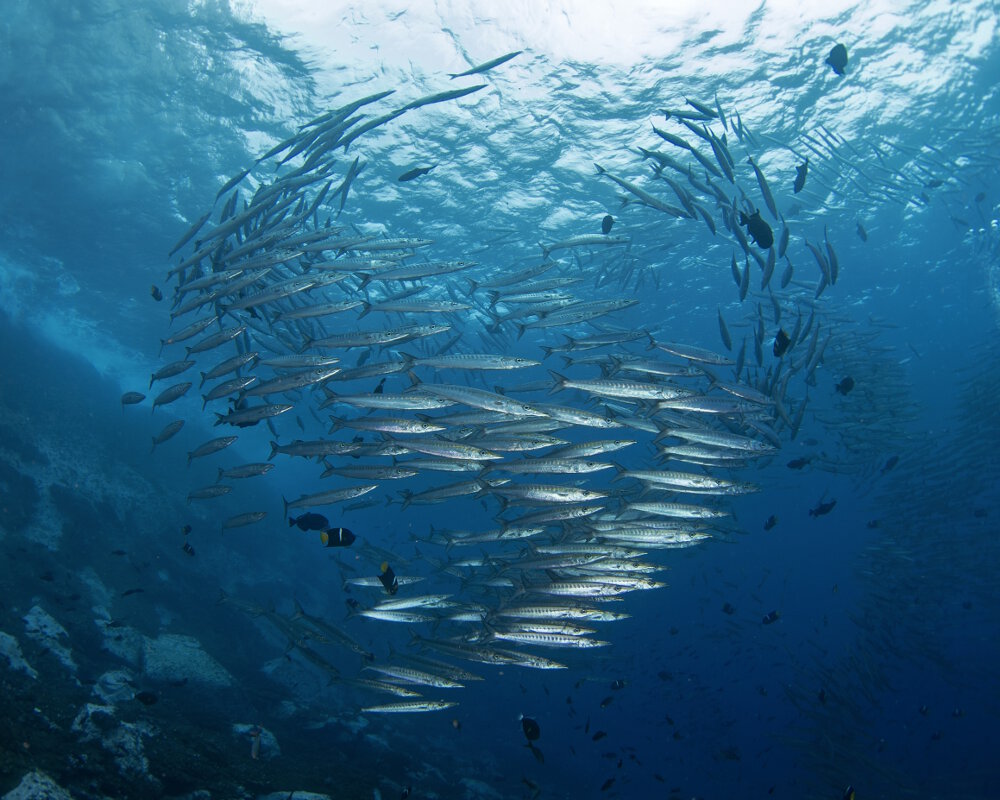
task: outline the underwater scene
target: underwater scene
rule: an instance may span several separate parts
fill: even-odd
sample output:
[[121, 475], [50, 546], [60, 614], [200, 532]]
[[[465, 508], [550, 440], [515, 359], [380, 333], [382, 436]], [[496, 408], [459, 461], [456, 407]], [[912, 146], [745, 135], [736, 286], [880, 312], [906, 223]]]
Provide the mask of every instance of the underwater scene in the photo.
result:
[[1000, 599], [1000, 14], [992, 1], [514, 2], [238, 0], [6, 0], [0, 26], [0, 365], [0, 798], [147, 798], [535, 800], [591, 798], [984, 799], [1000, 797]]

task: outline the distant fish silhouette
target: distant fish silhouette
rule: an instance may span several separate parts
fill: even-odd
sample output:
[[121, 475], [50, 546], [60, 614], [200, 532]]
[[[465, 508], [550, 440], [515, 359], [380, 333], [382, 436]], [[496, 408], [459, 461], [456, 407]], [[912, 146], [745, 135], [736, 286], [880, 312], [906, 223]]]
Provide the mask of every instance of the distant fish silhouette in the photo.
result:
[[748, 217], [744, 212], [740, 212], [740, 224], [746, 226], [749, 234], [755, 243], [763, 249], [768, 249], [774, 244], [773, 232], [769, 225], [761, 218], [759, 210], [755, 210], [754, 214]]
[[836, 44], [831, 50], [825, 62], [830, 66], [837, 75], [844, 75], [848, 60], [848, 55], [846, 47], [842, 44]]
[[611, 215], [607, 215], [603, 218], [601, 227], [602, 233], [605, 235], [609, 234], [614, 224], [614, 219]]
[[796, 166], [797, 174], [794, 183], [793, 189], [794, 193], [799, 193], [804, 187], [806, 181], [808, 169], [808, 158], [802, 165]]

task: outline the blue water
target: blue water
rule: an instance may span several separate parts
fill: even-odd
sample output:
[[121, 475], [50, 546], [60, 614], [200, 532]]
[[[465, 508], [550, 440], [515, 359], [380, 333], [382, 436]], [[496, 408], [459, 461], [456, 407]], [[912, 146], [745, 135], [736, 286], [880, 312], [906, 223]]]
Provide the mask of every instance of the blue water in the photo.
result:
[[[800, 9], [784, 3], [716, 9], [601, 8], [569, 3], [505, 12], [488, 5], [251, 3], [77, 2], [9, 2], [0, 27], [0, 177], [0, 304], [4, 359], [0, 382], [5, 605], [1, 629], [20, 637], [23, 615], [38, 602], [61, 621], [91, 678], [118, 665], [94, 634], [92, 607], [102, 605], [144, 635], [192, 634], [237, 680], [213, 705], [194, 689], [149, 683], [163, 699], [140, 712], [174, 745], [168, 771], [204, 775], [173, 728], [186, 721], [219, 747], [216, 792], [314, 790], [346, 797], [396, 797], [409, 784], [415, 797], [838, 797], [852, 784], [861, 798], [987, 798], [1000, 796], [995, 760], [1000, 702], [995, 675], [1000, 627], [996, 598], [1000, 360], [995, 337], [1000, 316], [1000, 61], [995, 3], [904, 2]], [[629, 246], [555, 251], [579, 299], [637, 298], [640, 304], [596, 323], [723, 352], [716, 315], [722, 314], [756, 381], [766, 376], [776, 324], [754, 260], [749, 296], [741, 302], [728, 265], [745, 260], [712, 198], [704, 200], [719, 231], [630, 202], [594, 163], [676, 204], [636, 148], [676, 153], [650, 130], [650, 123], [709, 148], [661, 112], [696, 98], [741, 119], [752, 140], [727, 131], [740, 189], [767, 216], [748, 156], [762, 166], [791, 231], [792, 284], [781, 289], [782, 259], [769, 286], [782, 305], [786, 331], [813, 308], [829, 346], [812, 379], [793, 374], [785, 394], [793, 411], [808, 402], [797, 436], [779, 423], [782, 451], [733, 474], [762, 490], [734, 500], [727, 532], [693, 548], [654, 552], [669, 588], [627, 595], [628, 620], [599, 627], [612, 646], [570, 654], [536, 651], [570, 664], [557, 672], [463, 664], [486, 678], [459, 691], [455, 708], [431, 714], [360, 716], [360, 706], [383, 700], [329, 683], [272, 625], [216, 601], [220, 592], [291, 617], [296, 602], [347, 631], [381, 660], [410, 650], [407, 626], [346, 617], [345, 598], [372, 599], [374, 590], [343, 591], [343, 577], [375, 574], [379, 560], [358, 547], [335, 555], [281, 519], [281, 500], [325, 489], [312, 463], [278, 456], [275, 471], [215, 500], [184, 504], [188, 491], [214, 482], [217, 467], [266, 459], [271, 432], [248, 427], [233, 451], [185, 465], [185, 452], [221, 433], [194, 394], [149, 415], [151, 398], [176, 378], [147, 389], [150, 373], [182, 352], [158, 352], [169, 327], [171, 246], [211, 205], [221, 185], [316, 115], [378, 91], [396, 91], [369, 111], [373, 117], [426, 94], [484, 82], [487, 88], [466, 98], [413, 110], [338, 152], [337, 182], [357, 156], [365, 163], [337, 220], [370, 235], [434, 239], [419, 259], [474, 259], [479, 281], [539, 263], [539, 243], [598, 233], [606, 213]], [[431, 562], [448, 554], [426, 540], [431, 527], [488, 530], [498, 509], [494, 499], [466, 498], [401, 509], [396, 482], [387, 481], [357, 510], [317, 509], [397, 557], [397, 573], [427, 575], [429, 591], [463, 591]], [[542, 358], [540, 347], [563, 343], [560, 329], [486, 331], [488, 299], [474, 294], [475, 310], [455, 320], [462, 350]], [[77, 791], [86, 779], [62, 757], [74, 738], [3, 742], [2, 791], [37, 766]], [[282, 441], [324, 436], [327, 411], [309, 394], [275, 424]], [[53, 685], [66, 676], [53, 667], [42, 689], [20, 677], [10, 703], [46, 708], [47, 694], [81, 707], [88, 690]], [[276, 731], [283, 755], [259, 764], [228, 729], [249, 722]], [[836, 247], [840, 279], [814, 300], [820, 271], [803, 239]], [[519, 48], [523, 54], [485, 75], [450, 81], [447, 75]], [[543, 367], [517, 374], [489, 373], [482, 389], [548, 380]], [[622, 456], [630, 468], [654, 468], [649, 434], [626, 430], [642, 443]], [[521, 399], [590, 408], [583, 393], [514, 392]], [[223, 519], [256, 508], [269, 511], [266, 523], [219, 533]], [[468, 299], [462, 274], [433, 279], [437, 298]], [[543, 764], [525, 748], [519, 715], [538, 719]], [[65, 486], [98, 508], [90, 515], [55, 501], [51, 485]], [[838, 78], [823, 61], [836, 41], [848, 45], [848, 74]], [[399, 483], [414, 492], [468, 476], [437, 472]], [[360, 674], [358, 657], [335, 648], [323, 652], [345, 675]], [[186, 428], [150, 455], [149, 439], [178, 416]], [[90, 569], [111, 592], [104, 601], [72, 581]], [[752, 353], [759, 306], [768, 324], [761, 368]], [[806, 189], [793, 194], [794, 167], [809, 157]], [[32, 504], [11, 471], [32, 477], [40, 498]], [[664, 357], [641, 340], [618, 348], [631, 355]], [[408, 320], [371, 314], [356, 327], [406, 324]], [[327, 326], [327, 335], [355, 328], [352, 311]], [[148, 393], [143, 405], [120, 409], [124, 391]], [[431, 174], [399, 184], [400, 173], [433, 163]], [[838, 500], [830, 515], [808, 515], [822, 499]], [[857, 386], [843, 397], [833, 387], [850, 374]], [[595, 378], [593, 366], [566, 368], [574, 378]], [[385, 391], [402, 391], [409, 381], [390, 375]], [[564, 333], [584, 337], [599, 328], [581, 324]], [[187, 523], [195, 558], [180, 551]], [[268, 163], [252, 179], [273, 177]]]

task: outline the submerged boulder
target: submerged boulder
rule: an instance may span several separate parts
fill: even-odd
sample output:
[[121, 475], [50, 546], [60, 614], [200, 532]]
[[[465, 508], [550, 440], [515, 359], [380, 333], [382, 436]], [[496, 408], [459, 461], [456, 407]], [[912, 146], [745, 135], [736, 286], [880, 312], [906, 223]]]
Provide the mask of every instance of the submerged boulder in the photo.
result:
[[35, 771], [25, 775], [18, 786], [3, 796], [1, 800], [72, 800], [71, 794], [56, 783], [52, 778], [40, 771]]
[[229, 687], [235, 682], [229, 672], [202, 648], [198, 640], [190, 636], [175, 634], [165, 634], [156, 638], [144, 637], [144, 670], [147, 678], [172, 683], [187, 681], [213, 686]]
[[69, 638], [66, 630], [49, 614], [39, 606], [35, 604], [23, 618], [26, 626], [26, 632], [29, 637], [44, 647], [50, 652], [71, 672], [75, 674], [77, 670], [77, 666], [72, 657], [70, 649], [62, 640]]

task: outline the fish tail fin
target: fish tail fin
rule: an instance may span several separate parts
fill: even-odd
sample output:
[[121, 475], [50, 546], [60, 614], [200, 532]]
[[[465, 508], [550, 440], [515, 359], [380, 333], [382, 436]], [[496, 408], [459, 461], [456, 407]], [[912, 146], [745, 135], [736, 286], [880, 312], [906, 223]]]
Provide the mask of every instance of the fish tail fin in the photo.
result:
[[[207, 373], [205, 372], [200, 372], [201, 377], [201, 381], [199, 385], [199, 389], [203, 387], [207, 379]], [[151, 383], [152, 385], [152, 380]]]
[[365, 301], [361, 301], [362, 311], [359, 313], [358, 318], [359, 319], [365, 316], [370, 312], [371, 308], [371, 303]]
[[282, 494], [283, 510], [283, 516], [288, 516], [288, 508], [289, 504], [286, 498]]
[[542, 251], [542, 255], [543, 261], [548, 259], [549, 255], [551, 251], [546, 245], [539, 241], [538, 243]]
[[542, 345], [541, 348], [545, 353], [544, 359], [550, 357], [554, 351], [554, 347], [549, 347]]
[[152, 444], [150, 453], [151, 453], [155, 452], [155, 448], [157, 443], [155, 437], [152, 437]]
[[553, 370], [548, 370], [553, 380], [553, 384], [549, 390], [549, 394], [553, 394], [563, 388], [566, 380], [564, 376]]
[[217, 484], [222, 478], [225, 470], [221, 467], [218, 467]]
[[405, 510], [410, 504], [412, 500], [413, 494], [410, 490], [400, 490], [400, 494], [401, 494], [403, 498], [402, 505], [402, 509]]
[[520, 339], [523, 335], [526, 329], [526, 324], [516, 323], [518, 329], [518, 333], [517, 338]]
[[289, 515], [288, 520], [289, 527], [294, 527], [296, 523], [295, 519]]
[[599, 175], [602, 175], [606, 173], [606, 170], [601, 166], [595, 162], [594, 165]]

